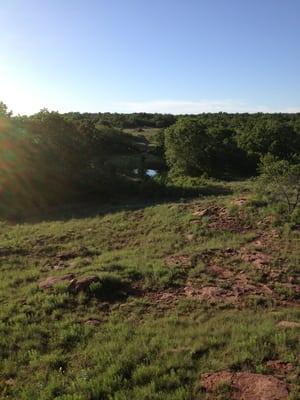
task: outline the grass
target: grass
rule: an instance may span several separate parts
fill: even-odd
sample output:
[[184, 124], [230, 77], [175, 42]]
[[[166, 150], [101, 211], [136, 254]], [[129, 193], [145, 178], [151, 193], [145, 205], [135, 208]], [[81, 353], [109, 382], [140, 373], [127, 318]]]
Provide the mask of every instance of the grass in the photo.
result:
[[[252, 183], [228, 185], [233, 194], [214, 197], [204, 197], [186, 201], [136, 207], [130, 209], [101, 212], [85, 218], [60, 219], [44, 222], [13, 224], [2, 222], [0, 233], [0, 299], [1, 303], [0, 342], [1, 366], [0, 391], [2, 399], [81, 400], [164, 399], [181, 400], [206, 398], [199, 379], [202, 373], [224, 370], [270, 373], [266, 366], [266, 361], [279, 359], [294, 364], [293, 373], [286, 378], [291, 385], [291, 396], [299, 397], [299, 329], [279, 329], [276, 325], [279, 320], [300, 321], [300, 313], [296, 289], [287, 285], [292, 275], [295, 285], [299, 276], [299, 231], [275, 223], [262, 228], [258, 223], [269, 216], [269, 209], [249, 203], [240, 209], [232, 205], [232, 201]], [[277, 231], [276, 249], [264, 248], [273, 257], [265, 271], [283, 272], [271, 281], [266, 278], [266, 282], [274, 292], [274, 296], [250, 293], [237, 304], [183, 296], [185, 285], [217, 286], [229, 291], [234, 283], [233, 278], [223, 279], [209, 273], [212, 263], [227, 268], [234, 274], [246, 273], [251, 284], [258, 286], [263, 278], [257, 276], [253, 265], [238, 258], [239, 251], [248, 246], [259, 234]], [[195, 210], [208, 208], [212, 205], [228, 209], [228, 215], [233, 218], [241, 215], [248, 230], [234, 231], [221, 224], [212, 226], [213, 216], [204, 216], [199, 223], [193, 223]], [[78, 293], [70, 291], [66, 282], [47, 290], [40, 289], [38, 283], [50, 276], [61, 276], [72, 272], [77, 278], [98, 275], [99, 281], [90, 285], [88, 290]], [[165, 260], [170, 256], [177, 257], [183, 255], [192, 259], [191, 265], [168, 265]], [[217, 394], [220, 399], [230, 398], [230, 388], [221, 385]], [[174, 301], [159, 300], [165, 294], [174, 296]], [[89, 320], [98, 320], [98, 325], [88, 324]], [[226, 255], [227, 248], [232, 249], [232, 254]]]

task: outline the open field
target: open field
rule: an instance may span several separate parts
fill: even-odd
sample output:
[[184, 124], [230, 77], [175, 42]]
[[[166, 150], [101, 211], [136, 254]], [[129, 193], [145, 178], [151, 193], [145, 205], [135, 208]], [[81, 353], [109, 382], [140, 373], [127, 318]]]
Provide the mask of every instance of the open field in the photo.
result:
[[1, 399], [62, 399], [66, 400], [105, 399], [235, 399], [230, 386], [222, 381], [213, 392], [201, 374], [223, 371], [263, 374], [271, 376], [284, 387], [277, 388], [278, 399], [298, 399], [300, 395], [299, 374], [300, 294], [299, 290], [300, 232], [276, 220], [270, 210], [251, 201], [247, 183], [231, 184], [234, 193], [228, 195], [204, 197], [186, 201], [112, 209], [103, 214], [99, 205], [90, 217], [56, 218], [47, 222], [29, 222], [21, 224], [2, 223], [0, 237], [1, 295]]

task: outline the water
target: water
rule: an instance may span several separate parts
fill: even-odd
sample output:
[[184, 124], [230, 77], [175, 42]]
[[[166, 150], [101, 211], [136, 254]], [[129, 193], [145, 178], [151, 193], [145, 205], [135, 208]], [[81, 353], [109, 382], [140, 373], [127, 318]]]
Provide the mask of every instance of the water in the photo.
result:
[[156, 170], [152, 169], [147, 169], [146, 174], [147, 175], [150, 177], [152, 177], [156, 176], [158, 172]]
[[[157, 175], [158, 171], [153, 169], [147, 169], [146, 171], [146, 175], [150, 177], [153, 177]], [[136, 176], [139, 172], [138, 169], [134, 169], [133, 171], [135, 175], [136, 173]]]

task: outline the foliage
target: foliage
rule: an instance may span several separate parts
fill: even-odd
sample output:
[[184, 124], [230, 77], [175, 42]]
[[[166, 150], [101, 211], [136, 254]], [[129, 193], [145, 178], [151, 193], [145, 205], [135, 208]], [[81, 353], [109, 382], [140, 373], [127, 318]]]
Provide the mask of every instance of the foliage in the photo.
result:
[[223, 176], [234, 171], [244, 172], [242, 153], [238, 148], [234, 140], [233, 130], [225, 127], [204, 124], [200, 118], [188, 118], [186, 117], [179, 120], [165, 131], [165, 139], [166, 159], [169, 166], [172, 170], [180, 174], [184, 174], [194, 176], [198, 176], [205, 173], [211, 176]]
[[238, 132], [237, 139], [238, 145], [251, 157], [257, 162], [264, 154], [271, 154], [282, 159], [287, 159], [295, 153], [300, 154], [300, 137], [292, 126], [285, 122], [278, 121], [272, 118], [259, 121], [253, 126], [246, 126], [246, 128]]
[[279, 120], [277, 115], [257, 115], [253, 116], [245, 115], [212, 115], [207, 116], [187, 117], [178, 119], [176, 123], [165, 130], [165, 145], [167, 162], [171, 170], [190, 175], [196, 176], [204, 172], [211, 176], [239, 176], [251, 174], [255, 175], [260, 157], [268, 153], [283, 159], [288, 159], [294, 155], [300, 155], [300, 136], [297, 123], [286, 122], [283, 117]]
[[204, 125], [196, 119], [179, 119], [176, 124], [166, 130], [165, 136], [166, 159], [169, 166], [180, 173], [190, 175], [196, 175], [205, 171], [209, 165], [209, 161], [207, 155], [207, 148], [209, 145], [209, 139]]
[[4, 105], [4, 103], [0, 101], [0, 118], [6, 118], [11, 116], [11, 112], [8, 112], [8, 108], [7, 107], [5, 103]]
[[[16, 218], [26, 214], [44, 213], [52, 207], [73, 202], [96, 200], [103, 202], [132, 197], [163, 199], [178, 196], [194, 196], [199, 194], [198, 186], [194, 191], [190, 178], [200, 179], [204, 178], [239, 179], [244, 176], [256, 175], [259, 159], [267, 153], [273, 154], [281, 159], [288, 160], [300, 154], [300, 114], [203, 114], [195, 116], [175, 116], [167, 114], [66, 113], [50, 112], [44, 109], [32, 116], [12, 116], [5, 104], [0, 103], [0, 188], [1, 192], [0, 213]], [[150, 179], [147, 175], [147, 169], [156, 169], [159, 173], [155, 179]], [[206, 193], [211, 189], [208, 182]]]
[[281, 160], [269, 154], [262, 158], [260, 166], [259, 189], [262, 194], [271, 202], [278, 202], [283, 203], [286, 210], [290, 216], [300, 204], [300, 163], [294, 164], [286, 160]]

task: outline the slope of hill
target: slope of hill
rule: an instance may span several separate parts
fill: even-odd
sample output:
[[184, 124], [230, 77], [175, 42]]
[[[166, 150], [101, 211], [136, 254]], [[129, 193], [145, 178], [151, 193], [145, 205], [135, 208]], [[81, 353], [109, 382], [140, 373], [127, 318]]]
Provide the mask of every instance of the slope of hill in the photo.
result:
[[30, 222], [14, 225], [2, 222], [0, 236], [1, 300], [1, 399], [58, 399], [62, 400], [139, 399], [296, 399], [300, 395], [299, 374], [300, 289], [299, 284], [300, 230], [279, 223], [266, 208], [254, 203], [249, 196], [248, 183], [233, 185], [233, 194], [225, 196], [209, 196], [187, 201], [150, 205], [130, 205], [103, 211], [103, 206], [95, 207], [89, 217], [65, 219], [54, 218], [46, 222]]

